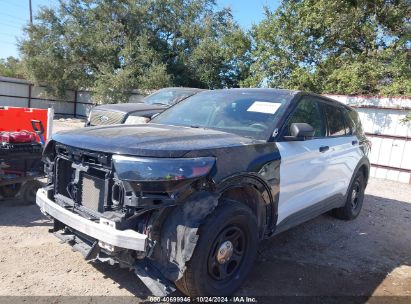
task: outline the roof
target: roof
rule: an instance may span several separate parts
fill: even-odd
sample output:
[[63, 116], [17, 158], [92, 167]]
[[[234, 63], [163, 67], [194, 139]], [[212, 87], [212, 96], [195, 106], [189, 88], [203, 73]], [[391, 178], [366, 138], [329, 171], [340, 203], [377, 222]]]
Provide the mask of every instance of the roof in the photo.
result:
[[231, 91], [249, 93], [254, 92], [258, 93], [257, 92], [261, 93], [261, 92], [265, 93], [276, 92], [287, 92], [291, 94], [296, 94], [302, 91], [294, 90], [293, 90], [274, 88], [231, 88], [229, 89], [222, 89], [212, 90], [215, 91]]
[[348, 105], [343, 103], [339, 101], [323, 95], [313, 93], [303, 92], [304, 93], [309, 95], [318, 97], [322, 99], [323, 100], [325, 100], [332, 104], [338, 105], [350, 110], [354, 110], [353, 108]]
[[207, 91], [207, 89], [194, 88], [190, 87], [167, 87], [160, 89], [154, 92], [153, 93], [163, 90], [185, 90], [185, 91], [187, 90], [196, 92], [203, 91]]
[[226, 92], [233, 91], [237, 93], [270, 93], [280, 93], [278, 92], [284, 93], [288, 93], [295, 96], [298, 94], [304, 95], [308, 95], [318, 97], [329, 102], [333, 104], [339, 105], [348, 109], [352, 109], [351, 107], [341, 102], [326, 96], [321, 95], [314, 93], [297, 90], [293, 90], [274, 88], [233, 88], [231, 89], [224, 89], [212, 90], [213, 92], [218, 91]]

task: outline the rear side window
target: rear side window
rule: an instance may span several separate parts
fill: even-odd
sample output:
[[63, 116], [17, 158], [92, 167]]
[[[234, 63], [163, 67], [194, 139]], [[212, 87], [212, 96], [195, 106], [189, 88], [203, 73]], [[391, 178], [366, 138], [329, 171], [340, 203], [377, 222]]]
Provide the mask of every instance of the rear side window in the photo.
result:
[[290, 128], [292, 123], [307, 123], [311, 125], [315, 130], [314, 137], [325, 137], [325, 128], [322, 117], [320, 113], [318, 103], [311, 98], [306, 97], [300, 101], [297, 106], [290, 118], [288, 122], [288, 135], [290, 135]]
[[347, 134], [354, 134], [355, 127], [354, 123], [350, 117], [349, 116], [348, 111], [344, 109], [343, 112], [347, 129]]
[[358, 113], [354, 110], [350, 110], [352, 109], [348, 110], [347, 109], [348, 116], [348, 120], [352, 130], [352, 134], [356, 135], [357, 134], [362, 134], [363, 132], [362, 126], [359, 117]]
[[327, 104], [323, 104], [323, 109], [326, 117], [328, 129], [328, 136], [340, 136], [345, 135], [350, 133], [348, 128], [346, 126], [345, 119], [342, 110], [337, 107], [332, 106]]

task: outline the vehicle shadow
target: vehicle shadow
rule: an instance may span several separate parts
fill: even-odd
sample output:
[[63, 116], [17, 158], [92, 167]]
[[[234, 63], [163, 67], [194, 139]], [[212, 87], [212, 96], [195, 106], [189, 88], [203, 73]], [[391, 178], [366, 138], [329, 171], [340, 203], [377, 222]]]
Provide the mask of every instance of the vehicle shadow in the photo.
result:
[[51, 226], [51, 221], [46, 218], [40, 211], [37, 205], [33, 204], [28, 204], [20, 199], [4, 199], [0, 200], [0, 226], [32, 227], [37, 226]]
[[[355, 221], [341, 221], [326, 214], [260, 243], [257, 260], [248, 278], [236, 295], [258, 297], [260, 302], [272, 303], [273, 297], [280, 301], [287, 302], [296, 300], [295, 296], [299, 296], [299, 302], [312, 302], [313, 297], [344, 297], [343, 299], [352, 303], [362, 303], [375, 292], [377, 288], [390, 291], [392, 282], [384, 283], [395, 268], [405, 265], [411, 266], [411, 235], [404, 235], [404, 231], [411, 231], [411, 203], [404, 202], [370, 195], [366, 195], [363, 210], [360, 216]], [[132, 272], [105, 264], [93, 263], [97, 269], [135, 295], [144, 299], [151, 295], [149, 290], [136, 278]], [[181, 292], [177, 291], [171, 296], [182, 296]], [[381, 290], [377, 295], [384, 295]]]
[[[355, 221], [341, 221], [327, 215], [323, 215], [261, 243], [259, 247], [259, 254], [254, 267], [248, 279], [241, 289], [238, 294], [246, 296], [341, 296], [368, 297], [372, 295], [381, 295], [404, 294], [405, 289], [397, 286], [392, 280], [392, 276], [396, 269], [404, 265], [411, 266], [411, 234], [405, 231], [411, 231], [411, 203], [370, 195], [366, 195], [361, 215]], [[360, 303], [365, 299], [357, 298]]]
[[139, 298], [144, 299], [152, 295], [150, 291], [134, 273], [134, 272], [127, 269], [121, 268], [117, 265], [111, 265], [107, 263], [104, 263], [96, 261], [91, 263], [97, 270], [104, 274], [105, 278], [109, 278], [119, 284], [119, 289], [125, 289], [131, 293], [135, 296]]
[[[359, 296], [368, 297], [374, 295], [404, 294], [404, 287], [396, 286], [392, 278], [400, 266], [411, 266], [411, 203], [366, 194], [362, 212], [355, 221], [342, 221], [327, 215], [323, 215], [261, 243], [258, 249], [258, 257], [248, 278], [236, 295], [261, 297], [272, 296], [286, 297], [297, 296], [307, 296], [307, 302], [314, 296]], [[0, 225], [29, 227], [34, 226], [48, 226], [52, 224], [41, 213], [36, 205], [19, 205], [13, 200], [0, 202]], [[130, 271], [104, 263], [92, 262], [93, 266], [107, 277], [115, 281], [123, 288], [138, 297], [144, 299], [151, 295], [143, 283]], [[177, 291], [172, 295], [183, 295]], [[356, 298], [360, 302], [364, 302], [362, 298]], [[266, 298], [269, 303], [273, 298]]]

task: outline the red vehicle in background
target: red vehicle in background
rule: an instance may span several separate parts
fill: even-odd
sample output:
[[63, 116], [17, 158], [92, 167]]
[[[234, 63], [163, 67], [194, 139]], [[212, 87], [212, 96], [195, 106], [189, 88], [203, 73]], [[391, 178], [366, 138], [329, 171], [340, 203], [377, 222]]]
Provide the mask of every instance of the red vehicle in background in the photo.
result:
[[0, 196], [4, 198], [10, 198], [14, 197], [20, 192], [24, 201], [34, 203], [36, 190], [43, 185], [39, 179], [44, 177], [44, 171], [43, 164], [41, 160], [42, 151], [45, 141], [51, 132], [51, 127], [53, 115], [52, 109], [36, 109], [30, 108], [0, 107]]

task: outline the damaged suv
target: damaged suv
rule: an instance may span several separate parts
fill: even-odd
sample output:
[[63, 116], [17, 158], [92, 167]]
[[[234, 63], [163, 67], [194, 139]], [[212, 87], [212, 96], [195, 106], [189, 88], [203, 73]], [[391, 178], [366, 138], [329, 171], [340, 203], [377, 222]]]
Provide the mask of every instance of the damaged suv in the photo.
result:
[[58, 133], [47, 144], [44, 154], [49, 185], [37, 192], [37, 203], [43, 212], [54, 220], [53, 233], [84, 254], [86, 259], [106, 261], [133, 269], [154, 295], [164, 295], [174, 290], [176, 285], [186, 295], [229, 295], [239, 288], [252, 267], [257, 251], [258, 242], [326, 212], [341, 219], [350, 220], [357, 217], [361, 209], [369, 173], [368, 155], [370, 146], [362, 130], [358, 115], [353, 109], [334, 100], [304, 92], [272, 89], [231, 89], [201, 92], [175, 105], [156, 117], [149, 124], [96, 127]]

